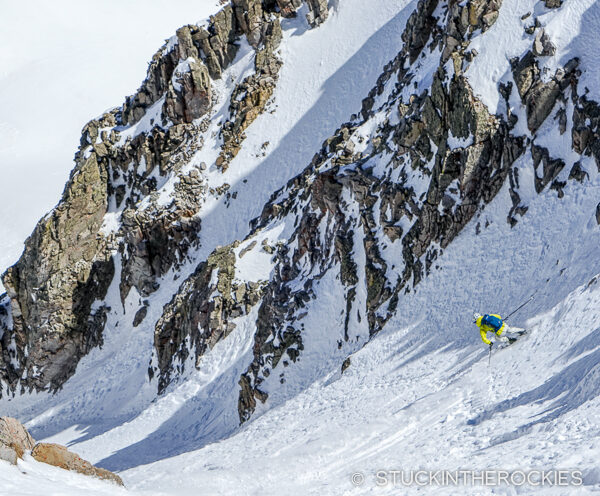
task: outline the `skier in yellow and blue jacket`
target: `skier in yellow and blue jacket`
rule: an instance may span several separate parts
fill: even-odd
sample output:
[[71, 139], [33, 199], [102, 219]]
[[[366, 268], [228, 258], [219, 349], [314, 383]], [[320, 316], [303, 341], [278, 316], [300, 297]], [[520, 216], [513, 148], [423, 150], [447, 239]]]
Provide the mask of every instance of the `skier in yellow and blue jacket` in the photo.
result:
[[473, 321], [479, 328], [482, 341], [491, 347], [494, 343], [486, 336], [489, 332], [493, 333], [492, 337], [497, 341], [504, 343], [512, 343], [526, 331], [523, 329], [510, 328], [502, 319], [498, 314], [488, 314], [482, 315], [476, 312], [473, 316]]

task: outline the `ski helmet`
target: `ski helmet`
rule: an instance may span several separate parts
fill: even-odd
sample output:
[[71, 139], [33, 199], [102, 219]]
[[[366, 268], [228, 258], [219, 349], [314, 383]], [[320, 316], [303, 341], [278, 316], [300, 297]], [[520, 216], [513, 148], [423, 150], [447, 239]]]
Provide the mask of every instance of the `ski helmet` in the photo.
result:
[[476, 312], [473, 315], [473, 322], [476, 323], [477, 321], [481, 316], [482, 315]]

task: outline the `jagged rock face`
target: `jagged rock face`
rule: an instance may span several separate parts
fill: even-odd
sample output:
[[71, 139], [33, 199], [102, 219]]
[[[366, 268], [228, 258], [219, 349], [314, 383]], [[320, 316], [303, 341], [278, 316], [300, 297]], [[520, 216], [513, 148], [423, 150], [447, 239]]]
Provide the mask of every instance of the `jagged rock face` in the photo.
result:
[[[80, 358], [102, 342], [102, 334], [109, 309], [103, 301], [114, 278], [118, 278], [122, 303], [134, 287], [142, 298], [157, 290], [162, 276], [185, 262], [190, 250], [198, 245], [201, 223], [198, 215], [207, 195], [222, 195], [225, 191], [207, 191], [205, 175], [206, 164], [189, 167], [191, 159], [203, 146], [214, 103], [213, 80], [220, 77], [236, 56], [243, 35], [256, 50], [254, 72], [235, 89], [229, 116], [221, 131], [223, 138], [222, 169], [237, 152], [245, 136], [243, 132], [264, 109], [273, 92], [281, 62], [274, 53], [281, 40], [280, 15], [292, 16], [303, 5], [301, 0], [285, 6], [259, 0], [234, 0], [211, 18], [207, 27], [186, 25], [154, 55], [142, 86], [122, 106], [87, 124], [83, 131], [75, 167], [59, 205], [40, 222], [27, 242], [22, 258], [2, 276], [10, 304], [4, 299], [0, 306], [0, 395], [4, 384], [13, 394], [20, 382], [22, 389], [57, 389], [73, 374]], [[317, 25], [327, 17], [326, 2], [312, 0], [308, 2], [312, 25]], [[173, 191], [166, 203], [157, 192], [161, 185], [175, 178]], [[131, 324], [140, 325], [147, 314], [141, 308]], [[136, 124], [144, 131], [136, 132]]]
[[230, 119], [223, 125], [222, 130], [224, 144], [220, 155], [216, 162], [219, 167], [226, 170], [230, 162], [238, 153], [245, 137], [244, 132], [264, 110], [272, 95], [275, 88], [279, 70], [281, 66], [281, 62], [274, 53], [281, 41], [282, 35], [279, 18], [266, 21], [264, 32], [264, 41], [255, 58], [255, 73], [247, 77], [237, 86], [232, 95], [230, 107]]
[[[183, 259], [188, 248], [196, 242], [200, 223], [194, 216], [198, 209], [202, 190], [202, 180], [193, 172], [182, 176], [170, 205], [160, 205], [151, 198], [146, 207], [140, 210], [137, 204], [156, 190], [158, 177], [174, 173], [197, 146], [197, 126], [193, 124], [174, 126], [163, 132], [159, 127], [147, 135], [139, 135], [122, 145], [114, 128], [119, 113], [113, 112], [99, 121], [92, 121], [84, 130], [81, 147], [76, 157], [76, 165], [59, 206], [41, 221], [27, 242], [24, 253], [19, 262], [4, 274], [3, 279], [11, 303], [12, 325], [2, 335], [2, 378], [13, 390], [22, 375], [21, 387], [56, 390], [72, 375], [80, 358], [101, 343], [107, 308], [102, 302], [115, 275], [114, 257], [118, 249], [122, 252], [121, 291], [123, 300], [134, 285], [143, 296], [157, 289], [156, 278]], [[121, 228], [116, 232], [105, 233], [102, 228], [109, 208], [122, 210]]]
[[[10, 358], [17, 359], [22, 365], [21, 373], [26, 370], [29, 384], [39, 389], [49, 384], [51, 388], [56, 388], [73, 373], [77, 358], [81, 357], [100, 342], [105, 309], [101, 307], [92, 312], [93, 301], [103, 299], [114, 274], [113, 260], [106, 253], [106, 241], [97, 236], [107, 209], [107, 189], [108, 173], [105, 162], [93, 151], [88, 158], [81, 157], [70, 179], [60, 204], [53, 212], [40, 221], [28, 242], [20, 261], [3, 275], [3, 281], [11, 302], [13, 326], [12, 333], [5, 332], [3, 338], [4, 363], [10, 363]], [[11, 380], [17, 372], [5, 369], [6, 379]], [[14, 340], [13, 357], [9, 357], [10, 340]]]
[[559, 69], [547, 84], [542, 81], [537, 61], [534, 52], [528, 52], [522, 59], [513, 61], [513, 73], [519, 94], [527, 110], [527, 123], [531, 132], [535, 133], [550, 114], [557, 100], [568, 86], [576, 84], [578, 60], [573, 58], [566, 64], [564, 69]]
[[188, 123], [203, 116], [210, 109], [211, 103], [211, 88], [208, 70], [201, 62], [192, 59], [184, 62], [183, 67], [183, 72], [176, 71], [174, 84], [168, 89], [165, 104], [165, 112], [171, 121], [175, 123], [183, 122]]
[[[586, 181], [588, 173], [577, 163], [565, 172], [566, 163], [535, 142], [537, 131], [552, 118], [563, 135], [567, 128], [567, 109], [572, 108], [572, 146], [576, 153], [595, 157], [600, 171], [600, 106], [578, 93], [578, 60], [570, 60], [551, 77], [542, 78], [541, 59], [557, 49], [537, 23], [526, 32], [531, 38], [530, 50], [511, 61], [512, 80], [497, 87], [505, 108], [492, 115], [475, 93], [465, 75], [477, 55], [470, 42], [493, 26], [502, 8], [501, 0], [442, 1], [421, 0], [406, 24], [399, 53], [385, 68], [375, 87], [363, 101], [362, 110], [325, 142], [305, 171], [272, 196], [246, 239], [217, 249], [204, 261], [196, 261], [157, 321], [149, 322], [146, 302], [132, 317], [131, 326], [154, 326], [154, 359], [148, 373], [161, 393], [234, 330], [239, 320], [254, 319], [252, 355], [239, 379], [238, 412], [241, 423], [250, 419], [258, 404], [269, 399], [268, 383], [276, 376], [284, 383], [287, 367], [299, 367], [309, 343], [304, 322], [311, 305], [321, 295], [320, 281], [332, 274], [344, 303], [342, 323], [323, 327], [334, 334], [339, 350], [351, 350], [357, 339], [355, 328], [363, 321], [369, 337], [380, 331], [392, 316], [400, 299], [435, 268], [435, 261], [478, 212], [507, 184], [512, 203], [506, 219], [512, 226], [528, 211], [521, 199], [517, 158], [526, 158], [533, 170], [536, 192], [552, 189], [561, 197], [565, 174], [577, 181]], [[254, 71], [234, 87], [220, 128], [221, 148], [213, 166], [224, 171], [244, 144], [245, 131], [270, 104], [282, 62], [276, 54], [282, 40], [280, 17], [294, 17], [303, 4], [302, 0], [233, 0], [204, 27], [187, 25], [154, 56], [145, 83], [121, 108], [85, 127], [76, 168], [59, 207], [39, 223], [20, 262], [3, 276], [11, 306], [0, 302], [0, 376], [13, 389], [27, 371], [26, 387], [59, 387], [72, 373], [80, 357], [101, 341], [105, 308], [103, 301], [109, 284], [117, 277], [122, 303], [134, 288], [144, 298], [156, 291], [167, 272], [180, 269], [199, 242], [201, 208], [207, 196], [227, 193], [228, 183], [214, 191], [206, 185], [205, 164], [195, 166], [192, 158], [202, 147], [215, 102], [212, 84], [236, 57], [241, 35], [254, 49]], [[257, 280], [245, 280], [238, 270], [252, 250], [268, 255], [270, 270]], [[307, 0], [309, 23], [316, 26], [328, 18], [325, 0]], [[288, 226], [285, 240], [270, 244], [262, 235], [276, 224]], [[169, 202], [159, 198], [157, 189], [168, 180], [175, 182]], [[518, 95], [524, 112], [515, 112], [509, 101]], [[134, 123], [151, 130], [137, 134], [127, 133]], [[106, 218], [118, 217], [118, 227], [108, 228]], [[546, 1], [546, 7], [557, 8], [561, 2]], [[528, 128], [515, 126], [521, 117]]]
[[[477, 53], [469, 49], [470, 40], [490, 28], [497, 19], [502, 1], [447, 2], [422, 0], [408, 21], [402, 37], [405, 45], [396, 59], [389, 63], [375, 88], [364, 101], [360, 118], [344, 125], [324, 145], [306, 170], [275, 195], [253, 225], [254, 231], [244, 243], [250, 249], [257, 244], [259, 233], [280, 222], [295, 226], [292, 235], [272, 249], [274, 265], [259, 302], [252, 362], [239, 381], [238, 411], [241, 423], [249, 419], [259, 402], [266, 402], [269, 394], [263, 386], [268, 377], [294, 365], [305, 348], [303, 319], [309, 303], [319, 297], [318, 281], [332, 270], [342, 282], [346, 308], [344, 329], [332, 331], [340, 333], [340, 343], [352, 339], [351, 315], [365, 315], [371, 334], [377, 333], [394, 313], [398, 300], [432, 271], [436, 259], [483, 206], [492, 200], [508, 180], [513, 205], [506, 218], [512, 226], [528, 211], [520, 199], [518, 170], [512, 167], [517, 158], [530, 155], [538, 194], [549, 186], [561, 196], [563, 184], [556, 179], [566, 165], [527, 137], [513, 134], [517, 119], [508, 103], [514, 85], [524, 105], [528, 128], [533, 135], [553, 113], [562, 132], [566, 129], [565, 93], [569, 91], [574, 104], [573, 149], [598, 157], [598, 106], [577, 95], [578, 61], [573, 58], [549, 80], [542, 81], [537, 58], [551, 54], [555, 46], [541, 30], [535, 35], [530, 53], [512, 61], [514, 84], [500, 85], [498, 91], [507, 104], [505, 115], [492, 115], [475, 95], [464, 74]], [[205, 264], [201, 264], [169, 305], [169, 314], [187, 315], [209, 305], [213, 294]], [[410, 89], [417, 86], [418, 60], [437, 51], [440, 63], [425, 91], [411, 94]], [[196, 321], [189, 324], [179, 320], [178, 335], [164, 334], [164, 343], [170, 335], [176, 346], [183, 346], [187, 328], [194, 332]], [[173, 379], [173, 367], [160, 366], [160, 389]], [[383, 105], [375, 107], [390, 80], [398, 82]], [[403, 257], [392, 265], [385, 254], [394, 244]], [[378, 119], [377, 131], [365, 137], [363, 130], [372, 119]], [[584, 181], [585, 172], [573, 165], [569, 178]], [[229, 272], [244, 262], [238, 254], [228, 262]], [[360, 268], [354, 256], [357, 250], [366, 256]], [[196, 358], [206, 351], [206, 346], [196, 346]], [[367, 298], [362, 303], [358, 296], [363, 288]], [[226, 322], [232, 316], [225, 310], [221, 319]], [[214, 253], [234, 252], [233, 246]], [[441, 17], [434, 17], [434, 12], [447, 12]]]
[[193, 26], [181, 27], [177, 32], [177, 42], [175, 47], [170, 49], [169, 44], [165, 44], [154, 56], [148, 70], [148, 76], [139, 90], [133, 97], [129, 97], [123, 107], [122, 116], [122, 124], [129, 125], [137, 123], [145, 114], [147, 109], [158, 102], [166, 93], [165, 101], [163, 105], [163, 119], [167, 118], [175, 124], [188, 123], [203, 116], [210, 107], [211, 101], [211, 88], [208, 68], [204, 64], [200, 57], [198, 50], [193, 40]]
[[[297, 216], [299, 227], [288, 242], [299, 247], [294, 253], [280, 248], [275, 273], [259, 310], [253, 362], [240, 380], [239, 416], [241, 421], [247, 420], [254, 410], [257, 399], [264, 401], [267, 395], [259, 386], [284, 355], [295, 361], [303, 349], [301, 328], [296, 324], [306, 302], [316, 297], [309, 279], [300, 292], [290, 289], [299, 286], [297, 278], [308, 255], [315, 274], [337, 269], [345, 286], [347, 304], [343, 340], [349, 340], [348, 323], [359, 285], [366, 285], [366, 316], [371, 334], [379, 331], [392, 314], [401, 291], [417, 284], [430, 269], [432, 262], [470, 220], [482, 202], [489, 202], [501, 188], [510, 166], [522, 150], [523, 141], [509, 136], [507, 126], [490, 114], [474, 96], [462, 74], [463, 50], [449, 51], [447, 43], [457, 47], [475, 29], [490, 25], [489, 4], [478, 3], [456, 6], [446, 29], [440, 30], [431, 17], [437, 2], [420, 2], [419, 8], [410, 19], [403, 37], [406, 46], [382, 76], [376, 89], [363, 104], [363, 120], [345, 126], [328, 142], [301, 180], [288, 187], [283, 202], [275, 202], [266, 208], [260, 223], [266, 223], [297, 209], [303, 197], [310, 197], [309, 205]], [[411, 83], [412, 75], [403, 68], [418, 57], [428, 42], [432, 45], [443, 44], [440, 65], [429, 92], [411, 96], [410, 104], [398, 104], [399, 121], [395, 126], [386, 121], [372, 140], [373, 146], [369, 154], [354, 152], [360, 127], [373, 115], [372, 106], [379, 90], [395, 73], [400, 80], [395, 95]], [[404, 269], [395, 281], [387, 278], [390, 268], [381, 253], [388, 242], [403, 244]], [[360, 282], [351, 256], [356, 231], [361, 232], [366, 259], [364, 268], [365, 280]], [[383, 175], [377, 174], [368, 166], [372, 157], [382, 161], [384, 155], [392, 156]], [[408, 178], [415, 173], [428, 178], [429, 186], [426, 191], [416, 191]], [[472, 145], [451, 149], [447, 143], [450, 135], [463, 140], [472, 137]], [[326, 246], [314, 246], [322, 236], [317, 227], [328, 219]], [[443, 64], [452, 56], [456, 73], [451, 77], [444, 72]], [[347, 197], [358, 204], [353, 210], [346, 207]], [[348, 210], [361, 212], [358, 217], [348, 216]], [[398, 226], [406, 221], [410, 229]]]
[[[191, 353], [190, 348], [195, 350], [194, 363], [220, 340], [226, 337], [235, 327], [233, 319], [248, 312], [259, 301], [261, 293], [261, 284], [251, 282], [240, 284], [234, 281], [235, 271], [235, 256], [230, 246], [213, 253], [206, 262], [201, 263], [192, 277], [183, 284], [173, 299], [164, 309], [163, 314], [156, 326], [154, 342], [158, 360], [159, 376], [159, 392], [169, 384], [172, 371], [171, 367], [174, 361], [181, 362], [180, 371]], [[155, 372], [150, 368], [150, 375]]]

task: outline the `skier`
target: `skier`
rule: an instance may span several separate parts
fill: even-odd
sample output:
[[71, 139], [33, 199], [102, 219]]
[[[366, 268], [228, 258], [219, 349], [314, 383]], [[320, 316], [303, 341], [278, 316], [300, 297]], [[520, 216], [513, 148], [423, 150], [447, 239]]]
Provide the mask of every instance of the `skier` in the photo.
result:
[[511, 328], [505, 323], [499, 315], [495, 314], [489, 314], [482, 315], [478, 313], [474, 313], [473, 317], [473, 321], [478, 327], [480, 331], [482, 341], [489, 346], [493, 346], [493, 342], [487, 338], [487, 333], [492, 332], [496, 341], [512, 344], [516, 341], [518, 337], [525, 333], [524, 329]]

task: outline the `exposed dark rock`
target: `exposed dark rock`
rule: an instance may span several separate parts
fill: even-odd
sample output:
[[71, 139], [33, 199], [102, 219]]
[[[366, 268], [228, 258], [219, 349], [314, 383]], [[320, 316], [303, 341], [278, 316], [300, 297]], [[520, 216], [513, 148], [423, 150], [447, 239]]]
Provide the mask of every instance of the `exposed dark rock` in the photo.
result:
[[[27, 242], [22, 258], [4, 274], [3, 279], [9, 297], [11, 316], [0, 319], [0, 380], [14, 393], [18, 381], [24, 389], [57, 389], [72, 375], [80, 358], [95, 346], [102, 344], [102, 333], [109, 310], [102, 302], [115, 275], [114, 256], [122, 258], [119, 286], [123, 302], [133, 286], [144, 297], [159, 288], [159, 279], [171, 269], [184, 263], [190, 248], [197, 245], [201, 225], [197, 215], [207, 193], [202, 168], [183, 174], [180, 170], [203, 145], [202, 133], [207, 130], [212, 101], [211, 78], [218, 78], [235, 57], [241, 36], [245, 35], [256, 51], [256, 73], [245, 80], [234, 96], [241, 97], [238, 105], [232, 105], [229, 134], [225, 133], [225, 157], [234, 156], [243, 137], [243, 131], [263, 110], [272, 93], [281, 62], [273, 55], [282, 37], [277, 4], [258, 0], [234, 0], [210, 19], [207, 27], [185, 25], [153, 56], [144, 83], [122, 106], [87, 124], [83, 131], [75, 167], [59, 205], [40, 222]], [[327, 18], [326, 1], [309, 0], [310, 24], [317, 25]], [[156, 193], [159, 183], [173, 176], [177, 179], [171, 202], [158, 202]], [[150, 130], [122, 140], [119, 132], [147, 117]], [[111, 213], [117, 208], [120, 225], [105, 233], [104, 221], [110, 205]], [[296, 10], [302, 6], [302, 1], [294, 0], [278, 7]], [[142, 308], [133, 320], [138, 326], [144, 315]], [[145, 113], [154, 105], [160, 105], [153, 117]]]
[[232, 0], [237, 20], [242, 32], [245, 33], [249, 43], [256, 49], [262, 41], [262, 34], [261, 32], [264, 21], [264, 11], [262, 6], [262, 2], [254, 0]]
[[521, 98], [526, 105], [528, 125], [531, 132], [535, 133], [550, 114], [556, 102], [566, 88], [571, 84], [575, 84], [577, 76], [578, 59], [572, 59], [565, 65], [564, 69], [558, 69], [552, 79], [545, 84], [541, 79], [537, 61], [534, 53], [530, 51], [522, 59], [512, 61], [514, 78]]
[[213, 79], [220, 79], [223, 71], [234, 59], [239, 48], [238, 39], [243, 29], [239, 24], [234, 9], [231, 5], [228, 5], [212, 17], [211, 22], [207, 29], [201, 28], [192, 31], [191, 35], [194, 42], [199, 51], [200, 56], [208, 68], [210, 75]]
[[54, 211], [39, 222], [27, 243], [21, 259], [3, 275], [2, 279], [11, 303], [13, 326], [11, 332], [4, 333], [2, 347], [7, 350], [10, 339], [14, 339], [20, 370], [13, 371], [12, 377], [3, 377], [10, 385], [18, 375], [27, 372], [27, 385], [40, 389], [48, 385], [52, 389], [59, 387], [74, 371], [78, 360], [101, 341], [101, 332], [103, 325], [103, 308], [90, 315], [93, 302], [104, 298], [114, 273], [113, 261], [107, 249], [105, 239], [97, 236], [107, 207], [107, 187], [108, 175], [105, 162], [93, 152], [87, 159], [81, 158], [66, 187], [60, 204]]
[[560, 108], [557, 112], [554, 118], [554, 120], [558, 120], [559, 130], [561, 135], [565, 133], [567, 128], [567, 120], [566, 109], [562, 108]]
[[578, 153], [584, 155], [593, 156], [600, 172], [600, 105], [583, 96], [575, 100], [576, 105], [573, 114], [572, 139], [573, 149]]
[[[501, 188], [511, 164], [524, 151], [523, 140], [510, 137], [506, 125], [490, 114], [474, 96], [467, 82], [459, 71], [445, 84], [446, 73], [440, 68], [434, 79], [431, 95], [413, 95], [410, 106], [400, 107], [401, 122], [394, 127], [383, 127], [380, 141], [373, 139], [373, 155], [381, 153], [383, 143], [394, 143], [404, 160], [393, 158], [389, 165], [389, 170], [407, 162], [432, 178], [425, 201], [414, 196], [414, 191], [400, 180], [390, 183], [386, 179], [373, 176], [359, 165], [369, 157], [351, 156], [348, 161], [342, 154], [354, 147], [344, 144], [351, 140], [356, 125], [342, 126], [333, 138], [327, 140], [307, 171], [289, 183], [281, 203], [271, 202], [255, 226], [265, 226], [270, 220], [296, 212], [297, 228], [288, 243], [298, 246], [293, 252], [279, 247], [275, 275], [266, 289], [259, 311], [254, 349], [254, 360], [242, 378], [238, 408], [242, 422], [248, 419], [255, 407], [256, 395], [263, 380], [277, 364], [284, 350], [293, 361], [303, 348], [302, 328], [298, 326], [298, 317], [303, 311], [304, 301], [311, 298], [312, 280], [304, 280], [303, 291], [291, 290], [300, 286], [296, 278], [307, 268], [299, 269], [298, 262], [308, 256], [312, 274], [322, 273], [339, 264], [342, 280], [346, 286], [347, 316], [352, 309], [357, 284], [365, 284], [367, 291], [367, 317], [372, 334], [380, 330], [393, 310], [399, 292], [420, 281], [440, 252], [431, 245], [447, 246], [474, 215], [480, 202], [489, 202]], [[379, 223], [387, 226], [390, 237], [402, 243], [405, 268], [403, 276], [397, 281], [387, 281], [386, 264], [379, 254], [379, 241], [375, 234]], [[363, 240], [366, 257], [364, 281], [357, 281], [355, 265], [347, 254], [351, 248], [348, 244], [353, 228], [364, 232]], [[361, 215], [356, 226], [341, 207], [344, 190], [357, 204]], [[472, 143], [463, 149], [448, 150], [445, 141], [449, 133], [462, 138], [473, 136]], [[402, 70], [412, 54], [406, 47], [398, 58], [385, 69], [391, 73]], [[325, 247], [319, 243], [318, 227], [325, 216], [330, 220]], [[414, 219], [408, 232], [394, 229], [394, 224], [404, 216]], [[409, 32], [415, 25], [427, 25], [427, 20], [414, 18], [407, 26], [406, 40], [416, 40]], [[375, 219], [373, 208], [378, 198], [381, 211], [389, 212], [390, 219]], [[322, 254], [329, 253], [330, 244], [335, 246], [336, 259], [323, 258]], [[296, 210], [301, 199], [311, 199], [303, 211]], [[333, 165], [325, 173], [314, 172], [328, 162]], [[368, 117], [371, 108], [363, 105], [363, 116]], [[430, 139], [438, 148], [436, 155], [431, 149]], [[447, 201], [450, 189], [457, 198]], [[435, 165], [431, 171], [426, 167], [433, 159]], [[439, 208], [445, 204], [447, 213], [442, 215]], [[390, 79], [384, 74], [377, 85]], [[345, 340], [349, 332], [346, 318]], [[388, 313], [382, 310], [388, 301]]]
[[[200, 56], [192, 37], [193, 26], [184, 26], [177, 31], [177, 43], [173, 47], [167, 43], [155, 54], [150, 64], [145, 81], [135, 95], [127, 98], [122, 111], [122, 120], [124, 125], [131, 125], [139, 121], [144, 115], [147, 109], [159, 101], [164, 94], [171, 93], [171, 97], [166, 99], [164, 109], [167, 116], [176, 123], [181, 122], [190, 122], [193, 114], [197, 119], [202, 110], [206, 111], [210, 105], [210, 100], [204, 94], [206, 86], [210, 84], [204, 77], [203, 70], [204, 65], [199, 58]], [[188, 60], [192, 62], [188, 76], [183, 78], [179, 97], [173, 94], [173, 78], [180, 63]], [[173, 102], [177, 99], [181, 100], [179, 107]]]
[[208, 70], [202, 62], [191, 61], [185, 63], [185, 68], [183, 73], [175, 72], [174, 79], [174, 84], [170, 86], [167, 92], [165, 104], [165, 113], [174, 124], [184, 123], [189, 123], [203, 116], [210, 109], [211, 103], [211, 86]]
[[439, 2], [438, 0], [420, 0], [414, 13], [409, 18], [405, 29], [402, 35], [402, 40], [405, 44], [403, 50], [408, 56], [409, 62], [413, 63], [420, 54], [425, 45], [429, 39], [433, 28], [436, 23], [436, 19], [432, 15]]
[[589, 128], [584, 126], [573, 126], [572, 131], [572, 137], [573, 147], [576, 152], [582, 154], [586, 151], [591, 132]]
[[537, 56], [551, 56], [555, 54], [556, 48], [545, 31], [542, 28], [537, 34], [535, 38], [532, 50], [533, 54]]
[[578, 162], [573, 165], [569, 175], [569, 179], [574, 179], [580, 182], [582, 182], [587, 179], [589, 179], [589, 175], [586, 171], [582, 169], [581, 164], [582, 163]]
[[328, 5], [327, 0], [306, 0], [309, 8], [309, 12], [307, 15], [307, 20], [312, 27], [318, 26], [327, 20], [328, 16]]
[[[540, 193], [545, 187], [547, 185], [555, 179], [565, 166], [564, 160], [556, 159], [552, 159], [549, 155], [548, 149], [533, 145], [531, 150], [532, 154], [534, 169], [536, 170], [535, 183], [535, 188], [537, 193]], [[537, 173], [539, 169], [540, 165], [542, 165], [542, 176], [540, 177]]]
[[341, 370], [342, 374], [350, 367], [351, 363], [351, 358], [349, 357], [347, 357], [342, 364]]
[[302, 4], [302, 0], [276, 0], [279, 9], [283, 17], [288, 18], [295, 17], [297, 11]]
[[[230, 320], [246, 313], [259, 301], [261, 293], [261, 283], [257, 281], [240, 285], [234, 282], [235, 266], [235, 256], [230, 246], [212, 254], [207, 261], [200, 264], [193, 275], [184, 282], [170, 303], [165, 306], [162, 317], [155, 326], [155, 348], [158, 360], [159, 374], [159, 391], [163, 391], [170, 381], [173, 360], [179, 361], [183, 367], [191, 352], [195, 352], [194, 363], [220, 340], [226, 337], [235, 327]], [[211, 282], [216, 274], [216, 286]], [[185, 346], [188, 337], [190, 348]]]
[[145, 318], [147, 314], [148, 308], [145, 304], [137, 311], [132, 324], [134, 328], [139, 326], [143, 321]]
[[548, 8], [558, 8], [562, 6], [562, 1], [564, 0], [544, 0], [545, 6]]
[[282, 63], [274, 53], [280, 43], [282, 38], [281, 26], [278, 18], [263, 21], [262, 30], [264, 42], [256, 54], [255, 61], [255, 73], [247, 77], [234, 89], [231, 99], [229, 120], [223, 125], [222, 130], [224, 143], [222, 152], [217, 161], [217, 166], [225, 170], [230, 162], [237, 154], [245, 137], [244, 131], [263, 112], [273, 93], [278, 77], [278, 73]]
[[519, 59], [511, 60], [513, 75], [519, 94], [523, 101], [528, 92], [532, 87], [534, 83], [539, 77], [539, 69], [533, 52], [528, 52], [523, 58]]

